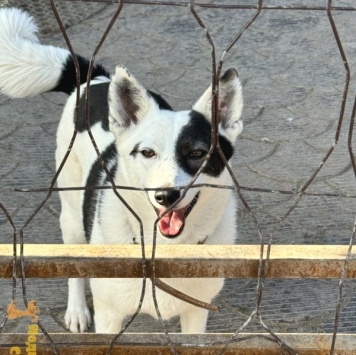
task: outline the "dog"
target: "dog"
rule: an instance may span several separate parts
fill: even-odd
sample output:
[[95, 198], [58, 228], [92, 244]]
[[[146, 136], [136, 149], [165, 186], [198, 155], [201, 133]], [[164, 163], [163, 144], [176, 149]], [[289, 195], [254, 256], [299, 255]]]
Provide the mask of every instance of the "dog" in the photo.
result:
[[[152, 244], [156, 225], [156, 244], [233, 244], [236, 236], [236, 200], [231, 189], [213, 189], [206, 187], [192, 187], [185, 191], [180, 188], [190, 183], [206, 160], [207, 161], [194, 183], [226, 185], [231, 182], [231, 177], [217, 149], [210, 151], [212, 123], [212, 86], [208, 87], [191, 109], [176, 112], [161, 96], [144, 88], [124, 66], [117, 66], [112, 76], [100, 65], [94, 66], [90, 82], [86, 82], [90, 61], [80, 56], [76, 56], [80, 66], [80, 95], [78, 117], [76, 113], [76, 81], [74, 59], [67, 49], [40, 44], [34, 19], [27, 13], [15, 8], [5, 8], [0, 10], [0, 91], [11, 98], [29, 97], [46, 92], [63, 92], [69, 95], [57, 131], [56, 165], [58, 169], [67, 153], [74, 131], [78, 130], [72, 148], [57, 180], [58, 187], [99, 186], [104, 185], [131, 186], [147, 189], [142, 191], [118, 190], [119, 196], [111, 189], [92, 189], [60, 192], [61, 208], [60, 223], [64, 244], [124, 244], [141, 243], [141, 234], [146, 244]], [[94, 278], [90, 281], [93, 297], [95, 330], [99, 333], [117, 333], [121, 330], [124, 319], [135, 312], [138, 306], [142, 287], [142, 279], [116, 279]], [[219, 78], [218, 131], [219, 145], [227, 161], [232, 157], [236, 140], [243, 127], [241, 116], [243, 104], [241, 83], [236, 70], [230, 68]], [[187, 303], [160, 290], [156, 290], [156, 296], [162, 319], [180, 316], [181, 331], [185, 333], [200, 333], [206, 330], [208, 311]], [[83, 279], [68, 279], [68, 304], [65, 316], [66, 325], [71, 332], [84, 332], [91, 323], [91, 315], [86, 304]], [[192, 297], [209, 303], [223, 287], [224, 279], [175, 278], [163, 280], [170, 286]], [[140, 311], [158, 317], [152, 297], [151, 281], [149, 279]], [[88, 124], [86, 120], [85, 96], [88, 91], [90, 99]], [[89, 125], [100, 154], [100, 160], [87, 131]], [[105, 172], [102, 161], [107, 168]]]

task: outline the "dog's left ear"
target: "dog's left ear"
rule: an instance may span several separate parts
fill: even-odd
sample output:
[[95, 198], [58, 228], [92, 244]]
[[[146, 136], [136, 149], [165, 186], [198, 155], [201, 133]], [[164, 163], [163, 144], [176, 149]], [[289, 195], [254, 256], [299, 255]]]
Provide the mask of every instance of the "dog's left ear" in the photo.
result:
[[133, 125], [137, 124], [147, 113], [149, 109], [150, 101], [151, 100], [146, 90], [128, 71], [125, 67], [117, 66], [110, 84], [108, 97], [109, 103], [109, 121], [111, 130], [119, 133]]
[[[219, 131], [228, 138], [231, 142], [235, 141], [238, 135], [242, 132], [243, 124], [241, 119], [243, 104], [242, 88], [241, 83], [238, 77], [238, 72], [234, 69], [228, 69], [219, 80], [219, 96], [218, 109]], [[200, 112], [211, 122], [212, 100], [212, 87], [211, 85], [193, 106], [193, 110]]]

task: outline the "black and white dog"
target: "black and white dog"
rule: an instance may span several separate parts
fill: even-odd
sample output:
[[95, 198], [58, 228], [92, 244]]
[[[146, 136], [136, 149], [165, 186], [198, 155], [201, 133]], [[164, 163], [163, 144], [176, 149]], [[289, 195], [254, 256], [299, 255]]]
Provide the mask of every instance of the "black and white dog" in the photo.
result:
[[[211, 125], [212, 87], [208, 88], [190, 110], [176, 112], [158, 95], [146, 90], [124, 67], [118, 66], [111, 77], [102, 66], [96, 65], [94, 69], [90, 86], [90, 126], [96, 143], [116, 185], [146, 188], [163, 188], [158, 191], [136, 191], [120, 190], [120, 194], [142, 220], [145, 243], [152, 244], [154, 224], [158, 216], [162, 216], [157, 225], [157, 244], [233, 244], [236, 231], [235, 220], [236, 202], [229, 189], [190, 188], [184, 196], [180, 189], [167, 189], [187, 185], [202, 165], [211, 145]], [[40, 44], [35, 23], [30, 15], [18, 9], [0, 9], [0, 88], [2, 93], [14, 98], [26, 97], [50, 91], [61, 91], [70, 95], [60, 121], [57, 134], [56, 162], [58, 167], [66, 154], [76, 125], [75, 111], [76, 101], [75, 72], [73, 59], [68, 50]], [[69, 191], [60, 193], [62, 209], [60, 221], [64, 242], [72, 244], [129, 244], [140, 240], [140, 226], [136, 219], [118, 198], [111, 189], [101, 190]], [[92, 186], [109, 184], [109, 180], [102, 168], [86, 128], [84, 95], [87, 89], [88, 60], [78, 56], [81, 70], [80, 113], [77, 125], [78, 133], [69, 156], [58, 178], [58, 187]], [[91, 279], [91, 288], [93, 292], [96, 333], [118, 333], [122, 326], [123, 318], [136, 311], [141, 291], [142, 279]], [[226, 158], [231, 158], [235, 141], [242, 130], [241, 114], [243, 105], [241, 84], [235, 70], [230, 68], [220, 79], [219, 122], [219, 141]], [[157, 298], [162, 317], [166, 319], [176, 315], [180, 316], [182, 333], [205, 332], [208, 311], [189, 304], [157, 289]], [[69, 279], [68, 305], [65, 317], [66, 326], [73, 332], [85, 331], [91, 321], [84, 294], [84, 279]], [[199, 300], [210, 302], [222, 288], [224, 279], [164, 279], [167, 284]], [[230, 184], [230, 176], [218, 153], [214, 151], [195, 183], [220, 184]], [[141, 311], [157, 317], [152, 298], [151, 287], [147, 287]], [[174, 203], [174, 209], [164, 213]]]

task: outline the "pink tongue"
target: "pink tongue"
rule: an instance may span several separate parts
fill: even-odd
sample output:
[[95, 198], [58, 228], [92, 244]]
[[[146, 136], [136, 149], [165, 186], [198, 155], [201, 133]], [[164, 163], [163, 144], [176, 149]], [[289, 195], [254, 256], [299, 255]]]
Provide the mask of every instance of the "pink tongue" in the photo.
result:
[[[173, 210], [164, 215], [159, 221], [158, 223], [161, 233], [167, 236], [176, 236], [180, 232], [184, 222], [183, 218], [184, 216], [184, 212], [180, 212], [179, 210]], [[160, 215], [164, 213], [164, 211], [160, 211]]]

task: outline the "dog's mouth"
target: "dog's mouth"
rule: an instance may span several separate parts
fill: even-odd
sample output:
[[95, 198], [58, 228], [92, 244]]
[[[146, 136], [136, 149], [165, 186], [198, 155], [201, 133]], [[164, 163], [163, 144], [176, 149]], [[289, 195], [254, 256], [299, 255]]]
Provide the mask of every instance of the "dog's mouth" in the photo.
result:
[[199, 195], [199, 191], [187, 206], [179, 209], [173, 209], [165, 214], [166, 209], [156, 209], [157, 215], [162, 218], [158, 221], [158, 226], [160, 230], [161, 234], [168, 238], [175, 238], [179, 236], [183, 230], [185, 224], [185, 220], [188, 216], [197, 202]]

